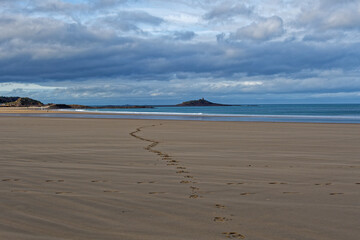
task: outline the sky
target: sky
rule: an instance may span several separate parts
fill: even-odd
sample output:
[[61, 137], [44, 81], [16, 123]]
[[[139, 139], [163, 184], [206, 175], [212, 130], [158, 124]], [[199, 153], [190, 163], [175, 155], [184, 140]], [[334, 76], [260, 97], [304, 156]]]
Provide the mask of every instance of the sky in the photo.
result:
[[148, 1], [136, 0], [0, 0], [0, 95], [30, 97], [49, 103], [106, 104], [173, 104], [192, 99], [205, 98], [214, 102], [235, 103], [360, 103], [360, 0], [236, 0], [152, 0]]

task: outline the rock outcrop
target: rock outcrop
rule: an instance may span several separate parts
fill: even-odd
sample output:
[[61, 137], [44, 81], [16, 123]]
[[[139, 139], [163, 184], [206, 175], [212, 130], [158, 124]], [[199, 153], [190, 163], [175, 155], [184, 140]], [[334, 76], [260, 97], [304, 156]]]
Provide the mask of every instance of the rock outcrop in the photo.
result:
[[21, 98], [21, 97], [16, 100], [12, 102], [8, 102], [4, 104], [7, 107], [41, 107], [45, 105], [39, 101], [30, 98], [24, 97], [26, 98]]
[[196, 100], [187, 101], [180, 104], [175, 105], [177, 106], [231, 106], [229, 105], [215, 103], [208, 101], [203, 98], [202, 99]]

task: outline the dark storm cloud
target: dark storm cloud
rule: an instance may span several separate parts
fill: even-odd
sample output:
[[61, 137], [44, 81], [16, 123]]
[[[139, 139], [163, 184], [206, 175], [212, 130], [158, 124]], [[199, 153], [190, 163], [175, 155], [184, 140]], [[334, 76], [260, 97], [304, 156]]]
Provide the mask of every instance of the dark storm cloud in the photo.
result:
[[220, 44], [212, 43], [176, 43], [160, 37], [149, 39], [143, 39], [135, 37], [120, 37], [113, 35], [106, 36], [98, 32], [94, 32], [81, 25], [67, 24], [63, 25], [56, 22], [50, 25], [55, 29], [48, 28], [31, 38], [31, 29], [38, 27], [39, 19], [27, 28], [9, 32], [10, 37], [3, 39], [1, 46], [5, 51], [0, 60], [0, 64], [5, 67], [0, 69], [1, 81], [13, 80], [34, 82], [33, 81], [80, 79], [85, 79], [97, 77], [124, 77], [137, 80], [153, 78], [167, 80], [177, 73], [188, 73], [192, 76], [210, 75], [214, 77], [230, 77], [236, 74], [242, 73], [246, 75], [268, 75], [292, 73], [299, 72], [304, 69], [329, 69], [333, 68], [354, 69], [360, 65], [360, 44], [349, 44], [345, 45], [329, 44], [325, 48], [315, 45], [292, 41], [287, 42], [239, 43], [224, 42]]

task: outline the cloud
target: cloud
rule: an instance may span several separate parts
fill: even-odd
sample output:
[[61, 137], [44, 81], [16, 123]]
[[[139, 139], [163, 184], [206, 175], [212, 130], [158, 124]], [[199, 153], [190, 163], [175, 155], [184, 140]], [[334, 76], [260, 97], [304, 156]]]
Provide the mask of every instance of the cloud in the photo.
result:
[[241, 16], [248, 16], [252, 14], [253, 12], [253, 8], [241, 3], [236, 3], [229, 1], [224, 1], [226, 2], [222, 2], [218, 5], [213, 8], [204, 15], [203, 18], [207, 20], [214, 20], [223, 21], [228, 20], [234, 17]]
[[27, 6], [31, 10], [29, 11], [40, 12], [47, 12], [45, 13], [54, 12], [67, 12], [85, 9], [87, 5], [83, 4], [79, 4], [61, 1], [62, 0], [51, 0], [45, 1], [39, 0], [35, 0], [32, 5]]
[[298, 22], [299, 26], [313, 28], [311, 29], [324, 31], [333, 30], [360, 30], [360, 2], [352, 0], [342, 1], [328, 1], [322, 0], [303, 9], [298, 18]]
[[114, 7], [125, 3], [129, 1], [127, 0], [88, 0], [88, 2], [94, 9], [105, 8]]
[[[279, 94], [283, 96], [325, 96], [329, 94], [359, 92], [360, 84], [358, 79], [360, 62], [359, 1], [351, 0], [339, 1], [331, 0], [309, 1], [264, 1], [250, 2], [197, 0], [165, 1], [118, 1], [112, 0], [84, 1], [51, 0], [47, 1], [0, 0], [0, 83], [8, 83], [19, 87], [7, 92], [31, 94], [42, 99], [75, 99], [84, 100], [92, 96], [102, 99], [109, 97], [116, 99], [136, 98], [167, 99], [179, 97], [188, 98], [208, 95], [223, 98], [243, 99], [243, 95], [261, 97]], [[44, 91], [35, 86], [52, 87]]]
[[103, 25], [109, 25], [109, 24], [117, 30], [126, 31], [130, 31], [132, 30], [142, 32], [142, 31], [138, 26], [138, 24], [157, 25], [159, 25], [165, 21], [162, 18], [156, 17], [146, 12], [142, 11], [120, 11], [115, 15], [111, 16], [107, 16], [98, 20], [98, 24]]
[[258, 22], [254, 22], [247, 26], [239, 28], [236, 32], [231, 35], [230, 38], [234, 40], [244, 40], [265, 41], [280, 36], [284, 33], [283, 21], [280, 17], [276, 16], [272, 16], [274, 17], [265, 18]]
[[[298, 98], [303, 99], [308, 97], [320, 99], [335, 96], [355, 96], [360, 90], [360, 80], [358, 79], [359, 71], [352, 71], [345, 73], [340, 70], [318, 71], [307, 70], [300, 73], [287, 74], [246, 76], [244, 75], [237, 75], [230, 78], [220, 77], [216, 79], [210, 79], [207, 77], [201, 77], [193, 76], [190, 78], [180, 79], [175, 76], [167, 81], [155, 80], [129, 81], [119, 78], [110, 80], [99, 78], [82, 82], [64, 81], [56, 82], [49, 86], [47, 91], [29, 91], [25, 92], [20, 88], [16, 89], [11, 93], [26, 93], [38, 98], [45, 99], [53, 98], [70, 103], [92, 100], [94, 105], [99, 101], [123, 103], [133, 103], [137, 100], [143, 104], [154, 97], [157, 99], [173, 99], [174, 103], [178, 102], [183, 99], [189, 99], [201, 96], [211, 96], [217, 98], [221, 98], [234, 103], [239, 103], [237, 99], [242, 99], [248, 102], [254, 101], [255, 98], [265, 98], [270, 95], [271, 98], [279, 100], [285, 96], [288, 98]], [[60, 88], [56, 88], [56, 86], [67, 86]]]
[[194, 38], [197, 35], [192, 31], [177, 31], [173, 34], [173, 38], [176, 40], [188, 41]]

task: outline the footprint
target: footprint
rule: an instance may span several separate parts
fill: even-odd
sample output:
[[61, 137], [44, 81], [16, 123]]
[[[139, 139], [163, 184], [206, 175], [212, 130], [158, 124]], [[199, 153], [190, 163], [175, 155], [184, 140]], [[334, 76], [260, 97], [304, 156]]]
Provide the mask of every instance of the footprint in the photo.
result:
[[177, 167], [177, 169], [186, 169], [186, 167]]
[[200, 188], [192, 186], [190, 187], [193, 191], [197, 190], [200, 190]]
[[167, 166], [177, 166], [179, 164], [175, 163], [167, 163]]
[[189, 196], [189, 198], [194, 199], [198, 198], [200, 197], [196, 194], [193, 194]]
[[215, 204], [215, 207], [218, 208], [222, 209], [227, 208], [223, 205], [219, 204]]
[[30, 191], [24, 190], [11, 190], [11, 192], [28, 192]]
[[21, 180], [19, 179], [2, 179], [2, 181], [7, 182], [11, 181], [15, 181], [16, 182]]
[[239, 233], [235, 232], [223, 232], [223, 233], [227, 238], [234, 239], [245, 239], [245, 236]]
[[239, 194], [242, 195], [252, 195], [257, 193], [252, 193], [246, 192], [244, 193]]
[[183, 181], [185, 180], [179, 182], [182, 184], [188, 184], [192, 182], [190, 181]]
[[96, 183], [99, 182], [109, 182], [106, 180], [92, 180], [91, 182], [95, 183], [96, 181]]
[[187, 171], [181, 170], [179, 171], [175, 172], [179, 174], [182, 173], [190, 173]]
[[343, 195], [345, 193], [330, 193], [330, 195]]
[[214, 217], [213, 221], [216, 222], [224, 222], [232, 220], [225, 217]]
[[278, 182], [269, 182], [269, 184], [278, 184]]
[[184, 176], [184, 178], [193, 178], [193, 176], [192, 176], [186, 175], [188, 176]]
[[234, 185], [236, 183], [225, 183], [228, 185]]
[[328, 186], [333, 184], [331, 183], [316, 183], [313, 185], [317, 185], [317, 186], [321, 185]]
[[149, 192], [149, 194], [165, 194], [165, 192]]

